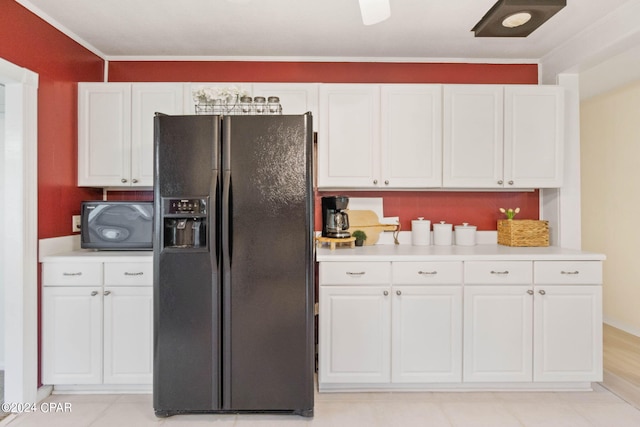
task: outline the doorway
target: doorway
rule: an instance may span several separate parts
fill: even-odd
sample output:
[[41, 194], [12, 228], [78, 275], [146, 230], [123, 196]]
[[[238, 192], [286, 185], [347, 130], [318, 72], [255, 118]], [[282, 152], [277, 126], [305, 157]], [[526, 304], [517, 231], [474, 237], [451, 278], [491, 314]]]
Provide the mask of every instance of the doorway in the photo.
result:
[[4, 292], [2, 307], [4, 314], [4, 369], [4, 398], [6, 402], [38, 402], [37, 291], [37, 189], [37, 98], [38, 74], [0, 58], [0, 84], [3, 88], [4, 110], [4, 129], [0, 147], [0, 169], [2, 176], [0, 180], [0, 226], [0, 250], [1, 282]]

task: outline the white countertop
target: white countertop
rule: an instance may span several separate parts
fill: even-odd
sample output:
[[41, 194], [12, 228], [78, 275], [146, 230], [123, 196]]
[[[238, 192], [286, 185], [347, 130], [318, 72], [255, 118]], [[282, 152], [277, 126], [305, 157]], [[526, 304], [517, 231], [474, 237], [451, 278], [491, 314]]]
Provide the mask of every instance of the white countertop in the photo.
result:
[[79, 249], [71, 251], [51, 254], [41, 257], [40, 262], [123, 262], [153, 262], [153, 251], [103, 251]]
[[328, 261], [332, 262], [369, 261], [454, 261], [477, 260], [520, 260], [529, 261], [552, 260], [586, 260], [601, 261], [607, 258], [604, 254], [554, 247], [511, 247], [494, 244], [481, 244], [474, 246], [437, 246], [433, 245], [425, 246], [415, 246], [408, 244], [393, 245], [380, 244], [376, 245], [351, 248], [343, 246], [332, 251], [327, 245], [316, 249], [316, 261], [323, 262]]

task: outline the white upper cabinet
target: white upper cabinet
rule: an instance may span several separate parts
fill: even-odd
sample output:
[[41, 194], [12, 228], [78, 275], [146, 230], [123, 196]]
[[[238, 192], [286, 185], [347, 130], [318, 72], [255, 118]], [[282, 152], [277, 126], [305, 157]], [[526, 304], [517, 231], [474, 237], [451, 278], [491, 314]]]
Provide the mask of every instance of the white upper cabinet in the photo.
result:
[[318, 188], [332, 187], [372, 189], [378, 187], [380, 172], [380, 85], [364, 84], [325, 84], [320, 87], [320, 117], [318, 141]]
[[504, 177], [505, 187], [549, 188], [562, 186], [563, 147], [564, 129], [563, 125], [564, 105], [563, 87], [554, 86], [516, 85], [518, 86], [505, 86]]
[[396, 84], [375, 85], [361, 84], [328, 84], [320, 86], [320, 125], [318, 145], [318, 188], [396, 189], [441, 187], [441, 151], [442, 147], [441, 124], [442, 111], [441, 107], [442, 85]]
[[549, 188], [558, 187], [562, 184], [564, 101], [563, 89], [556, 86], [518, 85], [446, 85], [444, 91], [443, 186], [451, 188]]
[[313, 128], [316, 132], [318, 128], [318, 88], [319, 84], [311, 83], [256, 83], [252, 85], [252, 97], [261, 96], [267, 98], [270, 96], [275, 96], [279, 97], [283, 114], [303, 114], [311, 111], [313, 119]]
[[380, 186], [398, 188], [417, 188], [440, 187], [442, 172], [441, 161], [442, 151], [442, 85], [417, 85], [389, 84], [381, 86], [381, 138], [382, 152], [381, 179]]
[[446, 85], [444, 89], [443, 154], [443, 186], [463, 188], [502, 188], [503, 179], [503, 86], [481, 85]]
[[78, 83], [79, 96], [78, 165], [78, 185], [98, 187], [151, 187], [153, 183], [153, 118], [156, 111], [168, 114], [182, 114], [183, 85], [168, 83]]

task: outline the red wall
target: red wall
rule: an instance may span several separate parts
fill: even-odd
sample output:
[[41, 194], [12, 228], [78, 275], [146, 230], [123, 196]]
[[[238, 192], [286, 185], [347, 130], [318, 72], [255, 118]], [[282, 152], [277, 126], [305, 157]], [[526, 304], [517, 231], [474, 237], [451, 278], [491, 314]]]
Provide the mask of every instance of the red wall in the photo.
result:
[[[169, 61], [129, 62], [115, 61], [109, 63], [109, 80], [114, 82], [133, 81], [247, 82], [326, 82], [379, 83], [463, 83], [486, 84], [538, 84], [537, 66], [532, 64], [478, 64], [456, 63], [354, 63], [302, 62], [173, 62]], [[316, 206], [320, 206], [320, 197], [325, 195], [346, 194], [352, 197], [384, 197], [385, 216], [400, 216], [402, 230], [410, 230], [410, 220], [421, 216], [436, 222], [443, 220], [455, 224], [467, 222], [477, 225], [479, 230], [496, 230], [496, 220], [503, 217], [498, 208], [521, 207], [520, 218], [539, 219], [539, 192], [363, 192], [345, 191], [341, 192], [316, 192]], [[316, 209], [316, 230], [321, 228], [320, 210]], [[117, 197], [127, 197], [126, 193]]]
[[79, 201], [88, 198], [94, 198], [98, 191], [77, 188], [77, 81], [102, 81], [104, 61], [78, 44], [12, 0], [0, 0], [0, 57], [19, 66], [29, 69], [39, 74], [38, 109], [38, 238], [44, 238], [70, 235], [71, 215], [79, 212]]

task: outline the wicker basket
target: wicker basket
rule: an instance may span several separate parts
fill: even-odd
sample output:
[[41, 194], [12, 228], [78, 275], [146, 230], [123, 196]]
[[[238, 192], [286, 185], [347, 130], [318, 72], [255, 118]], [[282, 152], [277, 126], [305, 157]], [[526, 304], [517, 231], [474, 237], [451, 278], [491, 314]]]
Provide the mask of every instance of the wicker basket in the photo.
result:
[[509, 246], [528, 247], [544, 247], [549, 246], [549, 230], [548, 221], [536, 220], [498, 220], [497, 224], [498, 240], [498, 244]]

